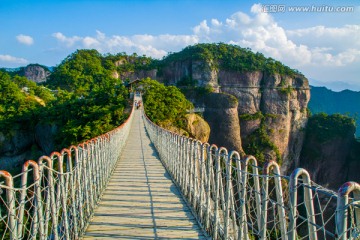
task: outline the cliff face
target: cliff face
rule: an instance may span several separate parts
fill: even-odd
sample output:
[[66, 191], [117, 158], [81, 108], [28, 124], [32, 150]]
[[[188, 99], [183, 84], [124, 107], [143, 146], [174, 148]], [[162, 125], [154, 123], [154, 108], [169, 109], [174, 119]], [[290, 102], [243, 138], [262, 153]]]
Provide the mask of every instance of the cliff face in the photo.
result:
[[342, 184], [348, 181], [360, 182], [360, 178], [358, 171], [360, 164], [359, 158], [360, 148], [360, 143], [355, 142], [353, 133], [346, 135], [348, 136], [335, 138], [325, 142], [321, 143], [311, 136], [306, 138], [308, 140], [304, 143], [304, 147], [301, 155], [300, 166], [308, 170], [313, 181], [323, 186], [330, 188], [336, 192]]
[[360, 164], [360, 143], [354, 138], [355, 128], [354, 120], [347, 116], [336, 114], [330, 116], [323, 113], [321, 114], [314, 115], [309, 118], [305, 135], [305, 140], [300, 159], [300, 167], [304, 168], [308, 170], [313, 181], [319, 184], [337, 191], [341, 185], [347, 181], [354, 181], [359, 182], [360, 178], [358, 171]]
[[20, 71], [20, 75], [24, 76], [28, 79], [37, 83], [45, 82], [50, 75], [51, 74], [49, 70], [42, 66], [37, 64], [31, 64], [25, 67]]
[[9, 130], [7, 134], [0, 132], [0, 169], [6, 169], [10, 171], [13, 169], [18, 170], [22, 168], [20, 167], [25, 161], [32, 158], [35, 160], [42, 155], [49, 155], [54, 149], [55, 144], [54, 139], [57, 130], [56, 126], [47, 124], [43, 125], [38, 124], [35, 128], [31, 128], [27, 126], [22, 126], [14, 125], [11, 130]]
[[243, 152], [240, 134], [240, 128], [237, 108], [238, 104], [237, 100], [233, 96], [225, 94], [217, 93], [211, 93], [206, 96], [205, 101], [205, 110], [203, 114], [205, 120], [209, 123], [211, 130], [210, 138], [208, 143], [215, 144], [219, 147], [224, 146], [229, 150], [235, 150], [241, 153]]
[[[204, 117], [209, 123], [212, 129], [209, 141], [227, 147], [231, 146], [224, 137], [215, 135], [227, 128], [226, 132], [241, 136], [241, 138], [234, 138], [232, 147], [238, 150], [244, 148], [246, 153], [246, 146], [250, 144], [253, 139], [253, 134], [256, 134], [260, 128], [268, 135], [269, 141], [276, 146], [272, 148], [265, 147], [264, 151], [265, 155], [265, 159], [270, 158], [274, 159], [280, 155], [283, 160], [282, 165], [282, 170], [287, 171], [291, 168], [298, 165], [304, 134], [302, 130], [305, 126], [307, 118], [307, 114], [306, 110], [310, 95], [308, 80], [300, 75], [292, 77], [275, 74], [270, 75], [261, 71], [245, 72], [241, 72], [219, 69], [216, 68], [215, 62], [206, 62], [188, 60], [184, 61], [172, 62], [163, 67], [161, 76], [156, 78], [161, 81], [171, 84], [176, 84], [183, 79], [188, 78], [192, 79], [199, 86], [211, 86], [217, 92], [230, 94], [236, 97], [238, 101], [237, 109], [224, 107], [225, 105], [220, 106], [213, 101], [207, 101], [205, 108]], [[230, 121], [225, 120], [226, 116], [232, 116]], [[241, 118], [236, 120], [234, 115], [238, 115]], [[218, 115], [210, 113], [216, 111]], [[200, 105], [195, 102], [195, 106]]]

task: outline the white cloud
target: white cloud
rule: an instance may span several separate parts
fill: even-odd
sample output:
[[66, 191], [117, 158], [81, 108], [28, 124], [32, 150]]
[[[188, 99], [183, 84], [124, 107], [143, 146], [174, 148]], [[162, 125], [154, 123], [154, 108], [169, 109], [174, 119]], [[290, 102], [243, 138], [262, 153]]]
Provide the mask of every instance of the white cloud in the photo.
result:
[[33, 44], [34, 42], [33, 38], [31, 36], [20, 34], [21, 35], [17, 35], [16, 38], [18, 42], [22, 44], [29, 45], [29, 46]]
[[6, 64], [25, 64], [29, 62], [27, 60], [23, 58], [19, 58], [9, 55], [1, 55], [0, 53], [0, 62], [2, 62]]
[[96, 49], [100, 52], [105, 53], [109, 52], [113, 53], [122, 52], [124, 51], [130, 53], [136, 52], [141, 55], [143, 54], [157, 58], [161, 58], [171, 51], [178, 50], [188, 45], [194, 44], [198, 42], [198, 37], [191, 35], [174, 35], [166, 34], [157, 36], [145, 34], [141, 35], [125, 36], [114, 35], [109, 37], [104, 33], [98, 30], [97, 29], [95, 37], [87, 36], [83, 37], [75, 36], [69, 37], [59, 32], [53, 34], [52, 36], [69, 48], [92, 48]]
[[85, 48], [94, 48], [100, 44], [100, 42], [95, 38], [90, 37], [86, 37], [82, 39], [83, 44]]
[[75, 43], [81, 41], [83, 38], [76, 36], [71, 37], [67, 37], [63, 34], [59, 32], [55, 32], [57, 33], [53, 33], [52, 36], [56, 38], [59, 41], [63, 43], [68, 47], [70, 47], [74, 46]]
[[358, 79], [360, 62], [360, 25], [355, 24], [338, 27], [316, 26], [300, 29], [288, 30], [278, 24], [272, 15], [262, 11], [262, 5], [254, 4], [249, 15], [243, 12], [237, 12], [223, 20], [216, 19], [204, 20], [192, 28], [192, 33], [185, 35], [172, 35], [168, 34], [156, 35], [145, 34], [128, 36], [117, 35], [109, 36], [97, 30], [95, 36], [66, 36], [60, 32], [52, 34], [59, 42], [70, 48], [94, 48], [103, 53], [112, 53], [123, 52], [145, 54], [157, 58], [161, 58], [169, 52], [179, 51], [186, 46], [202, 42], [222, 42], [240, 45], [242, 47], [248, 47], [265, 55], [281, 61], [293, 68], [297, 68], [311, 78], [341, 81], [349, 79]]

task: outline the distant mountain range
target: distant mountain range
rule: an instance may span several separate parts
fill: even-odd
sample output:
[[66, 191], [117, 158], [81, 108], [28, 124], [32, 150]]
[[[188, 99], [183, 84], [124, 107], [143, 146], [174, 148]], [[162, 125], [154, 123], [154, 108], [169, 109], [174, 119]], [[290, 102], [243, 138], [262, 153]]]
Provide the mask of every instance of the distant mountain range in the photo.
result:
[[356, 118], [357, 123], [357, 127], [356, 136], [360, 138], [360, 92], [356, 91], [346, 90], [339, 92], [335, 92], [324, 87], [317, 87], [311, 86], [311, 97], [308, 106], [311, 112], [314, 114], [321, 112], [324, 112], [328, 114], [340, 113], [341, 114], [348, 114], [348, 115]]

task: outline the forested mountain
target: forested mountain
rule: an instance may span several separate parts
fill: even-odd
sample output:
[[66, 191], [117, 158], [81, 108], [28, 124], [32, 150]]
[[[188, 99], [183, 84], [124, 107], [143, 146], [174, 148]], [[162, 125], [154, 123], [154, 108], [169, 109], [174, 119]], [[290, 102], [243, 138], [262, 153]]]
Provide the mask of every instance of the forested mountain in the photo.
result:
[[328, 114], [332, 114], [336, 113], [345, 114], [355, 118], [357, 125], [357, 129], [356, 133], [357, 137], [360, 137], [360, 120], [359, 116], [360, 110], [360, 92], [353, 91], [349, 90], [344, 90], [340, 92], [335, 92], [324, 87], [317, 87], [311, 86], [311, 96], [310, 101], [308, 105], [309, 108], [312, 113], [317, 113], [324, 112]]
[[129, 105], [129, 92], [120, 79], [112, 77], [112, 69], [116, 67], [112, 62], [107, 61], [108, 56], [103, 56], [95, 50], [78, 50], [62, 61], [54, 70], [44, 87], [15, 74], [0, 71], [0, 163], [4, 166], [16, 167], [14, 162], [21, 164], [22, 160], [33, 158], [35, 159], [44, 154], [48, 155], [52, 151], [61, 149], [107, 132], [120, 125], [128, 116], [126, 109]]
[[[0, 162], [27, 159], [94, 137], [119, 125], [127, 117], [128, 91], [125, 86], [129, 81], [150, 78], [158, 81], [145, 80], [142, 85], [150, 87], [144, 97], [145, 108], [152, 120], [163, 126], [192, 137], [200, 136], [198, 129], [212, 129], [206, 131], [210, 138], [202, 136], [204, 140], [246, 154], [255, 155], [261, 165], [268, 159], [276, 160], [282, 167], [283, 174], [287, 174], [297, 167], [306, 167], [314, 177], [314, 181], [329, 183], [329, 187], [337, 188], [340, 182], [351, 180], [357, 181], [358, 177], [354, 170], [358, 168], [359, 145], [354, 138], [354, 122], [351, 118], [338, 115], [314, 114], [324, 111], [330, 114], [339, 112], [352, 114], [358, 110], [359, 99], [358, 94], [350, 91], [335, 93], [323, 88], [312, 87], [311, 101], [309, 107], [310, 91], [308, 81], [304, 75], [280, 62], [237, 45], [219, 44], [199, 44], [187, 47], [180, 52], [172, 53], [160, 60], [134, 54], [130, 55], [123, 53], [102, 55], [95, 50], [79, 50], [70, 55], [54, 68], [44, 84], [37, 85], [13, 73], [1, 72], [0, 77], [0, 93], [5, 93], [0, 100]], [[188, 117], [186, 113], [190, 106], [188, 102], [174, 85], [179, 87], [196, 108], [203, 109], [202, 115], [207, 123], [196, 125], [201, 119]], [[328, 169], [341, 169], [342, 174], [335, 178], [338, 182], [330, 181], [322, 175]], [[309, 118], [308, 106], [314, 115]], [[328, 168], [328, 165], [337, 166], [334, 168]], [[329, 172], [329, 177], [336, 173]]]

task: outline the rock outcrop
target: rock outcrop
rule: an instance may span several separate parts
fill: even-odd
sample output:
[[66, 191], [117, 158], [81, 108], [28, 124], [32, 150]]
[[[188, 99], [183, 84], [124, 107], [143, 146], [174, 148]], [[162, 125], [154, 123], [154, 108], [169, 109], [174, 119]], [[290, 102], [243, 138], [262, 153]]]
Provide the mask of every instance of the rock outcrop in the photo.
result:
[[36, 64], [29, 64], [29, 65], [21, 69], [19, 74], [26, 77], [28, 79], [37, 83], [45, 82], [47, 80], [51, 73], [50, 72], [46, 67]]
[[32, 153], [32, 147], [34, 143], [34, 135], [31, 130], [26, 127], [19, 127], [18, 125], [14, 125], [10, 131], [6, 134], [0, 132], [0, 162], [1, 164], [0, 169], [6, 169], [10, 171], [15, 168], [19, 167], [26, 159], [31, 157]]
[[[264, 149], [269, 158], [275, 159], [280, 155], [282, 159], [282, 170], [286, 172], [291, 168], [299, 164], [299, 158], [304, 136], [303, 129], [305, 127], [307, 119], [307, 105], [310, 98], [310, 91], [307, 79], [301, 75], [297, 75], [292, 77], [278, 74], [268, 74], [263, 71], [243, 72], [227, 70], [215, 68], [213, 62], [185, 60], [186, 61], [170, 62], [162, 68], [162, 74], [156, 78], [165, 83], [172, 84], [176, 84], [184, 79], [188, 78], [196, 82], [197, 86], [210, 87], [216, 92], [225, 93], [235, 96], [238, 101], [237, 109], [227, 109], [225, 105], [221, 106], [213, 101], [205, 106], [204, 118], [210, 125], [212, 130], [209, 141], [223, 146], [240, 150], [250, 143], [247, 138], [262, 126], [269, 137], [270, 141], [274, 144], [276, 149]], [[227, 128], [227, 133], [235, 133], [241, 136], [241, 139], [234, 139], [237, 143], [231, 146], [227, 139], [217, 134]], [[235, 113], [240, 116], [240, 121], [234, 119], [229, 122], [225, 120], [226, 116], [230, 116], [234, 117]], [[218, 106], [217, 112], [219, 113], [218, 118], [208, 112], [214, 112], [214, 106]], [[242, 118], [243, 115], [250, 116], [262, 116], [262, 118], [251, 117], [246, 118]], [[195, 106], [199, 106], [199, 103], [194, 102]], [[242, 142], [242, 148], [237, 144]]]
[[240, 134], [240, 127], [238, 115], [238, 102], [236, 98], [230, 95], [221, 93], [211, 93], [206, 96], [205, 101], [205, 110], [203, 114], [205, 119], [209, 124], [212, 131], [210, 135], [209, 141], [211, 144], [215, 144], [219, 147], [223, 146], [230, 150], [235, 150], [242, 154], [243, 152]]
[[10, 171], [15, 170], [17, 171], [22, 168], [20, 167], [26, 160], [31, 159], [35, 160], [42, 155], [49, 155], [55, 148], [55, 135], [57, 131], [57, 127], [55, 125], [47, 124], [38, 124], [34, 128], [17, 124], [14, 124], [7, 134], [0, 132], [0, 169], [6, 169]]
[[351, 181], [359, 182], [360, 178], [358, 171], [360, 164], [360, 143], [354, 138], [355, 126], [347, 121], [349, 118], [339, 115], [330, 115], [327, 117], [322, 117], [324, 114], [316, 115], [309, 118], [304, 144], [301, 154], [299, 167], [307, 169], [313, 181], [323, 186], [331, 189], [337, 191], [344, 182]]
[[180, 128], [175, 126], [172, 122], [168, 120], [160, 122], [159, 125], [160, 126], [170, 131], [187, 137], [192, 137], [190, 138], [196, 139], [202, 142], [208, 142], [208, 141], [210, 134], [210, 127], [208, 123], [201, 117], [198, 115], [194, 113], [189, 113], [191, 114], [186, 114], [185, 119], [186, 123], [184, 128]]
[[197, 139], [202, 142], [208, 142], [210, 135], [210, 127], [208, 123], [202, 118], [198, 115], [193, 113], [189, 114], [187, 114], [186, 117], [187, 124], [186, 129], [190, 135], [191, 136], [196, 139]]

